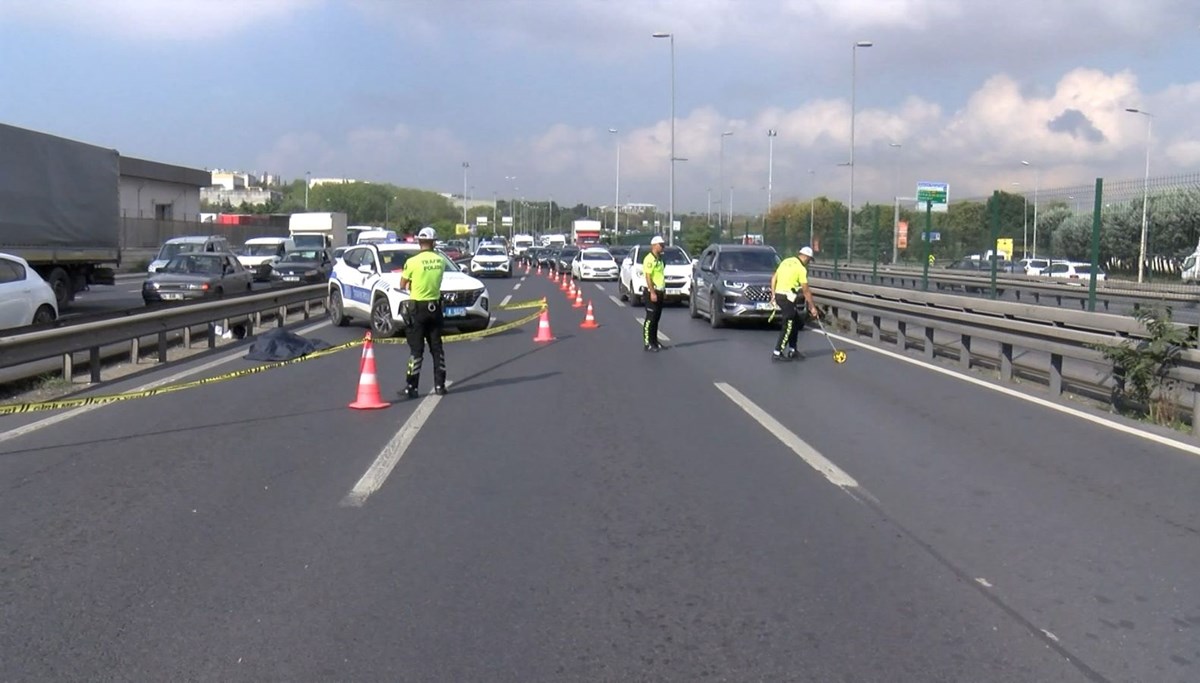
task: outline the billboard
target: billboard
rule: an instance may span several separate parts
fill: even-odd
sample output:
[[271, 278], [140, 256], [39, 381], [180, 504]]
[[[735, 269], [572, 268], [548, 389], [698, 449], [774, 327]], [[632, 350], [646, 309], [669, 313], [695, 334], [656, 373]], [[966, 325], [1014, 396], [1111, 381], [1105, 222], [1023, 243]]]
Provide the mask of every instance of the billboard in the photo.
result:
[[899, 221], [897, 225], [896, 244], [897, 248], [902, 249], [906, 249], [908, 245], [908, 221]]

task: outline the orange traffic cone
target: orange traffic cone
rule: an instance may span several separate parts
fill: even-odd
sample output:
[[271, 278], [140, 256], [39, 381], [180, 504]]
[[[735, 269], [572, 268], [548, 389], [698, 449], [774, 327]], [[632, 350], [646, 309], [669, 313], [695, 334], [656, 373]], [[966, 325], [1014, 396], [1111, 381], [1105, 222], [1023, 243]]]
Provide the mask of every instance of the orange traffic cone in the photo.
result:
[[585, 318], [579, 327], [582, 329], [594, 329], [599, 327], [599, 326], [595, 319], [593, 309], [592, 303], [589, 299], [587, 307]]
[[538, 263], [536, 269], [536, 275], [540, 276], [542, 274], [541, 269], [540, 263]]
[[584, 305], [582, 294], [582, 287], [576, 289], [574, 303], [572, 307], [575, 308], [582, 308]]
[[356, 400], [349, 404], [349, 408], [361, 410], [379, 409], [387, 407], [391, 404], [382, 400], [377, 379], [375, 360], [371, 335], [368, 330], [365, 339], [363, 353], [360, 365], [360, 376]]
[[575, 297], [575, 284], [573, 280], [570, 280], [567, 290], [567, 297], [568, 301], [572, 301]]
[[538, 332], [534, 339], [535, 343], [550, 342], [555, 340], [551, 330], [548, 312], [548, 308], [543, 306], [539, 320]]
[[560, 290], [564, 292], [568, 291], [568, 280], [563, 273], [560, 278]]

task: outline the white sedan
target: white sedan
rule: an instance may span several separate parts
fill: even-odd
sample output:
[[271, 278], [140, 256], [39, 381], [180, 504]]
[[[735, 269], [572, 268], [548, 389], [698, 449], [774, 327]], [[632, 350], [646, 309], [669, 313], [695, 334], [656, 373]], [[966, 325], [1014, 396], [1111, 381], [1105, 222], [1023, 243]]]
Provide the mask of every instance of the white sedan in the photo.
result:
[[[1074, 280], [1089, 280], [1093, 270], [1093, 266], [1087, 263], [1064, 261], [1053, 261], [1047, 269], [1041, 271], [1041, 275], [1056, 279], [1060, 278]], [[1106, 275], [1102, 269], [1095, 268], [1096, 277], [1097, 281], [1105, 281]]]
[[470, 274], [476, 277], [495, 276], [508, 278], [512, 276], [512, 261], [505, 247], [492, 244], [480, 245], [470, 261]]
[[571, 262], [572, 277], [579, 280], [617, 280], [619, 273], [619, 269], [611, 254], [605, 248], [587, 248], [580, 251]]
[[57, 302], [52, 288], [24, 259], [6, 254], [0, 254], [0, 329], [16, 328], [34, 324], [46, 324], [54, 321], [58, 316]]

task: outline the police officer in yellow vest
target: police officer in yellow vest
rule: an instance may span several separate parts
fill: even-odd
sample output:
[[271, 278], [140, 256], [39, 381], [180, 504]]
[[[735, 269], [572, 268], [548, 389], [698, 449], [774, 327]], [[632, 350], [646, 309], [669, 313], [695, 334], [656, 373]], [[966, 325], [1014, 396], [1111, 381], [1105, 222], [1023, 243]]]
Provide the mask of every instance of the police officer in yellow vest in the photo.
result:
[[[775, 298], [775, 304], [780, 311], [782, 326], [780, 336], [772, 355], [773, 360], [792, 360], [797, 355], [796, 346], [798, 334], [807, 319], [806, 315], [815, 318], [819, 316], [808, 282], [807, 265], [813, 254], [813, 250], [806, 246], [800, 249], [797, 256], [783, 259], [772, 277], [771, 288]], [[797, 298], [803, 298], [802, 304], [798, 303]]]
[[645, 351], [657, 352], [662, 349], [658, 339], [658, 328], [665, 296], [665, 263], [662, 255], [665, 241], [661, 236], [655, 236], [651, 241], [650, 249], [643, 261], [642, 268], [645, 279], [645, 316], [643, 326], [643, 341]]
[[403, 304], [402, 313], [405, 320], [407, 341], [410, 349], [410, 357], [407, 367], [406, 395], [410, 398], [416, 398], [426, 342], [428, 343], [433, 362], [434, 392], [443, 396], [446, 392], [446, 370], [442, 338], [443, 316], [441, 285], [446, 266], [445, 257], [435, 251], [436, 233], [432, 227], [425, 227], [418, 232], [419, 252], [409, 257], [404, 264], [400, 285], [402, 290], [408, 290], [411, 298]]

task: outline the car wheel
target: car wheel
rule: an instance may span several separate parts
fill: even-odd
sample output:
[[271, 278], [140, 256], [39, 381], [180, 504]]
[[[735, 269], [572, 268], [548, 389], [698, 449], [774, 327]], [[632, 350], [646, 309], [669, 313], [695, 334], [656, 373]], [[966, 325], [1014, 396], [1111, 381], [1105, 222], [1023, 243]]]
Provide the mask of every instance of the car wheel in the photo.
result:
[[49, 306], [43, 305], [38, 308], [33, 317], [32, 324], [37, 325], [47, 324], [53, 322], [55, 319], [55, 311]]
[[333, 325], [337, 327], [343, 327], [347, 325], [349, 320], [344, 313], [343, 301], [339, 290], [333, 289], [330, 293], [327, 308], [330, 320]]
[[628, 295], [624, 286], [623, 280], [618, 279], [618, 296], [620, 301], [628, 301]]
[[629, 296], [628, 300], [631, 307], [640, 307], [644, 305], [643, 296], [631, 290]]
[[389, 338], [395, 336], [398, 330], [398, 327], [391, 313], [390, 305], [386, 297], [380, 296], [374, 300], [371, 310], [371, 330], [373, 335], [380, 338]]
[[65, 270], [61, 268], [54, 268], [46, 279], [53, 291], [58, 305], [60, 309], [65, 308], [72, 298], [72, 288], [69, 276]]
[[689, 314], [692, 319], [698, 319], [701, 317], [697, 307], [696, 297], [689, 297]]
[[710, 291], [710, 303], [709, 318], [710, 326], [714, 329], [718, 329], [725, 326], [726, 322], [721, 309], [722, 308], [718, 303], [720, 300], [716, 291]]

